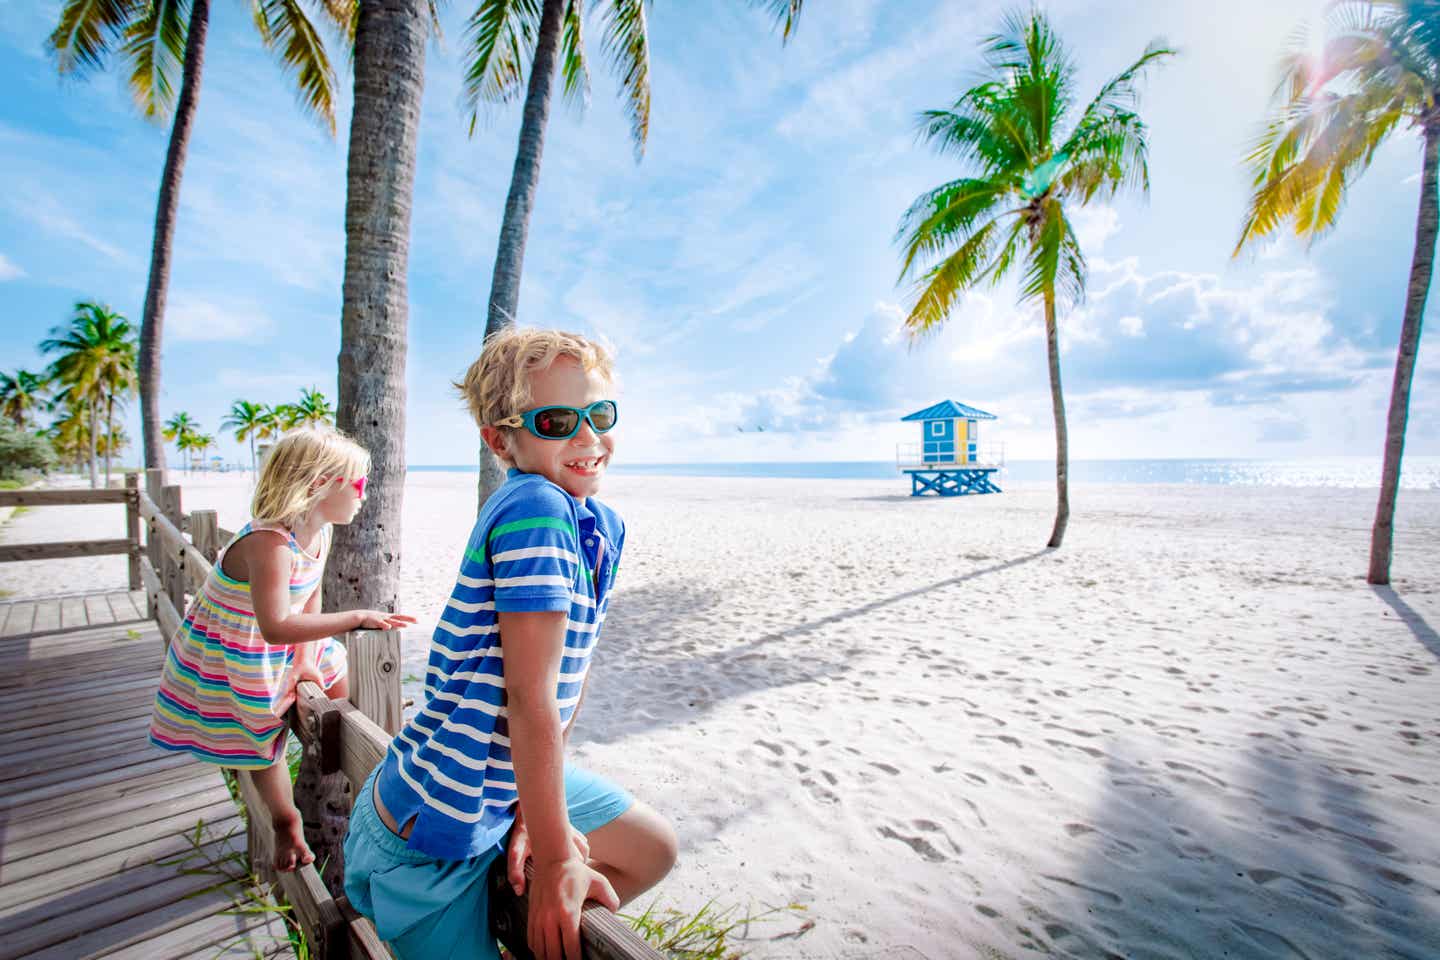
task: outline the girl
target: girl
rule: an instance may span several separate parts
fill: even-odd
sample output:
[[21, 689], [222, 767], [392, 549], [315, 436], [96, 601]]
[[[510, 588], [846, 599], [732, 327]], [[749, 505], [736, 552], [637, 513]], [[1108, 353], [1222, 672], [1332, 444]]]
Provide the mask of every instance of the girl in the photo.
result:
[[283, 435], [266, 457], [252, 503], [252, 519], [221, 552], [169, 648], [150, 726], [150, 741], [163, 749], [186, 752], [222, 767], [251, 769], [275, 827], [275, 869], [289, 871], [315, 860], [304, 839], [301, 817], [294, 803], [285, 755], [285, 716], [301, 680], [320, 683], [334, 700], [348, 696], [345, 650], [332, 635], [358, 629], [397, 629], [416, 622], [412, 617], [370, 609], [321, 614], [321, 577], [331, 540], [331, 525], [350, 523], [362, 505], [370, 454], [338, 431], [327, 427], [305, 427]]

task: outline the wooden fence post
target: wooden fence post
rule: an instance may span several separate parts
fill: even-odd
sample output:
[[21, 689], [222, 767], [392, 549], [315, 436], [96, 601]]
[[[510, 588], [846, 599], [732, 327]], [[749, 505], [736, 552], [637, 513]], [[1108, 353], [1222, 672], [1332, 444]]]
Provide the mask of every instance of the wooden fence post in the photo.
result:
[[133, 472], [126, 474], [124, 482], [127, 496], [126, 501], [126, 535], [131, 544], [128, 559], [129, 589], [133, 591], [141, 588], [142, 584], [140, 575], [139, 562], [140, 543], [138, 489], [138, 474]]
[[[162, 587], [165, 583], [164, 576], [164, 556], [154, 522], [152, 519], [147, 524], [146, 549], [150, 565], [161, 578]], [[147, 469], [145, 473], [146, 485], [146, 494], [150, 501], [159, 507], [161, 503], [161, 490], [163, 483], [163, 469]], [[150, 597], [147, 592], [147, 617], [158, 622], [158, 608], [154, 597]], [[165, 641], [168, 647], [169, 638], [165, 637]]]
[[190, 529], [191, 539], [194, 545], [208, 563], [214, 565], [220, 548], [219, 535], [218, 513], [212, 510], [198, 511], [192, 511], [190, 519]]
[[[163, 553], [165, 567], [161, 577], [166, 591], [178, 615], [183, 618], [187, 609], [185, 593], [187, 585], [183, 567], [183, 555], [179, 554], [172, 555], [167, 551]], [[161, 488], [161, 500], [156, 502], [161, 511], [182, 534], [185, 528], [181, 504], [181, 487], [177, 485], [167, 485]]]
[[401, 687], [401, 632], [393, 631], [355, 631], [345, 635], [350, 671], [350, 702], [391, 736], [399, 732], [402, 716]]

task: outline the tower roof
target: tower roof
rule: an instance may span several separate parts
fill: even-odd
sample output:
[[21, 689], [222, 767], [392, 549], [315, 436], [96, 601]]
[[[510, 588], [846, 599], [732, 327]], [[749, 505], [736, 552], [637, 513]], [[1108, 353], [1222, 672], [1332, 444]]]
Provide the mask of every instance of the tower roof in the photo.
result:
[[931, 406], [902, 417], [901, 421], [912, 421], [959, 418], [977, 420], [994, 420], [999, 419], [994, 415], [967, 405], [950, 400], [945, 400]]

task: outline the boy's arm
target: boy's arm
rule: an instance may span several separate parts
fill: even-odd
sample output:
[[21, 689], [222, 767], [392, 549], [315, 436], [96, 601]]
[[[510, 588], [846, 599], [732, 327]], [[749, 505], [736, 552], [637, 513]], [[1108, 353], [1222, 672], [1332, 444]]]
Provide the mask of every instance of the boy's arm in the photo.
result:
[[564, 957], [579, 958], [579, 917], [586, 898], [593, 898], [616, 910], [619, 902], [607, 879], [589, 867], [572, 842], [565, 800], [562, 731], [555, 691], [558, 672], [564, 649], [568, 613], [559, 611], [497, 613], [505, 652], [505, 681], [512, 764], [536, 872], [531, 892], [527, 941], [539, 960], [560, 960]]

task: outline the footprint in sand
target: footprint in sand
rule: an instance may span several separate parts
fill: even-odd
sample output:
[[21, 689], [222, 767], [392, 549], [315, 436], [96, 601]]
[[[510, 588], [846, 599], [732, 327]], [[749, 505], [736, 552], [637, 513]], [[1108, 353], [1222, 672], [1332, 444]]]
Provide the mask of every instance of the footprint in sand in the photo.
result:
[[924, 837], [903, 834], [888, 826], [878, 828], [878, 832], [883, 838], [898, 840], [910, 848], [920, 857], [930, 862], [943, 862], [947, 860], [946, 856], [937, 849]]

